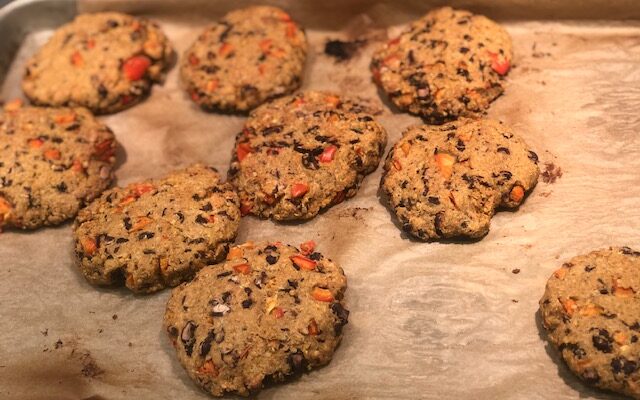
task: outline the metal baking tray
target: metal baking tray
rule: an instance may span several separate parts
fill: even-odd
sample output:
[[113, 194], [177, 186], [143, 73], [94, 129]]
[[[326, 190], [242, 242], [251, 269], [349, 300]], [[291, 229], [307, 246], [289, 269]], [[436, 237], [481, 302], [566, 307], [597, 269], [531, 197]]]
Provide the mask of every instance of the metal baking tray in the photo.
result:
[[[504, 24], [513, 37], [516, 57], [504, 95], [492, 105], [488, 116], [508, 122], [540, 156], [542, 175], [537, 187], [518, 212], [499, 212], [493, 219], [490, 233], [478, 242], [422, 243], [403, 236], [377, 195], [381, 168], [366, 178], [358, 195], [306, 223], [278, 224], [253, 218], [243, 218], [238, 240], [280, 240], [294, 244], [313, 238], [321, 251], [344, 267], [349, 283], [346, 298], [351, 314], [342, 343], [330, 365], [286, 384], [269, 387], [257, 397], [267, 399], [619, 399], [614, 395], [590, 389], [575, 378], [545, 341], [536, 310], [547, 278], [564, 260], [591, 250], [616, 245], [640, 246], [640, 2], [632, 0], [461, 0], [448, 3], [493, 17]], [[134, 296], [124, 289], [95, 289], [86, 283], [74, 266], [70, 224], [29, 232], [6, 231], [0, 237], [0, 399], [208, 399], [184, 373], [160, 325], [169, 290], [148, 296]], [[389, 132], [389, 148], [407, 126], [421, 121], [392, 109], [371, 81], [367, 63], [378, 41], [444, 1], [341, 0], [311, 1], [276, 0], [263, 2], [286, 8], [307, 30], [311, 49], [303, 88], [328, 89], [370, 98], [385, 105], [379, 119]], [[163, 86], [156, 86], [147, 101], [121, 113], [99, 117], [112, 128], [123, 147], [116, 176], [120, 185], [162, 173], [194, 161], [206, 161], [226, 172], [235, 135], [242, 127], [244, 116], [206, 114], [193, 105], [181, 89], [175, 66]], [[0, 9], [0, 101], [22, 96], [19, 84], [24, 61], [52, 32], [79, 12], [113, 9], [157, 19], [181, 54], [207, 23], [231, 9], [254, 3], [247, 0], [18, 0]], [[327, 39], [363, 40], [354, 57], [341, 62], [323, 53]]]

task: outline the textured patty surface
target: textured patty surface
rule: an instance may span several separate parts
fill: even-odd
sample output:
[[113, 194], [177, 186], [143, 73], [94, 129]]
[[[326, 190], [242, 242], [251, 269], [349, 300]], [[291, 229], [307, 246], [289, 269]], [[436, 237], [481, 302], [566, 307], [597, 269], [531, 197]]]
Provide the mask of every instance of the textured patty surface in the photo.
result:
[[462, 116], [474, 116], [488, 108], [491, 102], [503, 92], [502, 77], [508, 73], [513, 58], [511, 38], [503, 28], [486, 17], [445, 7], [430, 12], [410, 25], [408, 29], [382, 46], [373, 56], [371, 67], [375, 80], [386, 93], [394, 104], [401, 109], [424, 117], [429, 123], [440, 123]]
[[540, 311], [544, 326], [548, 332], [548, 339], [560, 352], [571, 371], [587, 384], [625, 394], [640, 399], [640, 253], [627, 247], [596, 251], [576, 257], [565, 263], [549, 277], [544, 295], [540, 301]]
[[95, 113], [112, 113], [129, 107], [139, 102], [149, 93], [152, 83], [162, 80], [174, 57], [174, 52], [167, 38], [156, 24], [148, 20], [118, 13], [81, 14], [74, 21], [59, 28], [50, 39], [27, 63], [22, 85], [25, 94], [34, 104], [54, 106], [85, 106]]
[[106, 192], [78, 214], [74, 229], [75, 246], [79, 268], [88, 281], [95, 285], [111, 285], [123, 282], [133, 292], [147, 293], [178, 284], [193, 277], [196, 272], [204, 266], [213, 264], [223, 259], [236, 236], [240, 218], [237, 196], [230, 185], [220, 182], [217, 172], [212, 168], [196, 164], [185, 169], [174, 172], [162, 178], [132, 184], [124, 188], [115, 188]]
[[108, 127], [96, 120], [88, 110], [81, 108], [56, 108], [22, 107], [14, 102], [0, 114], [0, 228], [7, 226], [29, 229], [58, 224], [75, 216], [80, 208], [99, 195], [111, 183], [116, 143], [114, 135]]
[[248, 395], [261, 389], [265, 381], [278, 382], [288, 377], [328, 363], [341, 339], [343, 327], [347, 322], [349, 313], [344, 307], [342, 299], [347, 283], [342, 269], [333, 262], [307, 246], [302, 246], [307, 252], [302, 252], [295, 247], [276, 242], [272, 243], [248, 243], [231, 249], [226, 262], [202, 269], [193, 280], [174, 289], [167, 305], [164, 323], [181, 363], [191, 378], [206, 391], [216, 396], [232, 393]]
[[233, 11], [205, 30], [185, 53], [182, 62], [181, 73], [182, 79], [193, 101], [206, 109], [225, 111], [249, 111], [267, 100], [291, 92], [300, 86], [306, 58], [307, 48], [306, 37], [304, 33], [285, 11], [275, 7], [263, 6], [254, 6]]
[[508, 127], [497, 121], [482, 119], [474, 120], [463, 119], [438, 126], [418, 126], [407, 129], [388, 154], [381, 186], [405, 231], [421, 239], [434, 239], [454, 237], [479, 238], [489, 231], [490, 221], [498, 207], [515, 208], [521, 204], [526, 194], [536, 185], [539, 172], [537, 155]]
[[386, 144], [386, 130], [372, 118], [366, 107], [355, 101], [327, 92], [306, 91], [275, 100], [260, 107], [251, 113], [243, 131], [238, 135], [229, 174], [230, 181], [236, 186], [241, 200], [243, 212], [277, 220], [308, 219], [318, 214], [321, 210], [355, 195], [364, 176], [377, 168]]

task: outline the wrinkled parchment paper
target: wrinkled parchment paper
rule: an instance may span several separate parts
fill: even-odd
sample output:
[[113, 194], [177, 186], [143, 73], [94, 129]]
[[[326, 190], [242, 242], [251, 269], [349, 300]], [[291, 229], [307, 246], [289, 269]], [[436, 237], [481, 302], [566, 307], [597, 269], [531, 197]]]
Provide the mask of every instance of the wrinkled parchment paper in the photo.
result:
[[[587, 388], [560, 362], [557, 352], [547, 346], [536, 314], [547, 277], [562, 261], [581, 253], [612, 245], [640, 246], [640, 25], [636, 22], [553, 21], [509, 20], [535, 8], [536, 1], [483, 2], [473, 10], [499, 17], [513, 37], [517, 60], [506, 82], [506, 94], [494, 103], [488, 115], [509, 122], [540, 156], [543, 174], [537, 187], [517, 212], [499, 212], [493, 219], [489, 235], [474, 243], [421, 243], [403, 235], [376, 194], [382, 167], [366, 178], [358, 196], [303, 224], [278, 224], [250, 217], [243, 219], [238, 241], [272, 239], [296, 244], [313, 238], [321, 251], [342, 265], [350, 282], [346, 297], [351, 314], [342, 343], [330, 365], [287, 384], [265, 389], [259, 399], [608, 399], [618, 398]], [[135, 296], [124, 289], [97, 289], [86, 283], [73, 264], [71, 225], [28, 233], [11, 231], [0, 234], [0, 399], [208, 399], [190, 380], [177, 360], [160, 324], [169, 290], [147, 296]], [[390, 109], [373, 85], [367, 66], [376, 41], [396, 32], [400, 25], [422, 14], [430, 6], [421, 1], [398, 2], [397, 7], [372, 1], [308, 2], [279, 0], [308, 30], [310, 52], [304, 89], [329, 89], [384, 101], [384, 113], [378, 117], [388, 131], [391, 146], [404, 128], [420, 120]], [[151, 97], [140, 106], [102, 119], [113, 128], [122, 147], [117, 178], [120, 185], [164, 173], [195, 161], [206, 161], [226, 173], [235, 134], [241, 127], [245, 117], [209, 114], [196, 108], [179, 86], [177, 67], [172, 70], [164, 86], [154, 87]], [[80, 3], [80, 10], [120, 9], [157, 18], [181, 55], [210, 19], [247, 2], [215, 1], [197, 9], [196, 2], [146, 1], [137, 2], [104, 0]], [[21, 95], [18, 83], [25, 58], [49, 37], [48, 30], [28, 35], [0, 92], [4, 100]], [[338, 63], [323, 53], [326, 38], [345, 39], [362, 37], [369, 41], [351, 61]], [[613, 2], [610, 9], [619, 13], [630, 2]], [[573, 2], [578, 16], [586, 14], [579, 2]], [[628, 15], [638, 14], [638, 7], [628, 9]]]

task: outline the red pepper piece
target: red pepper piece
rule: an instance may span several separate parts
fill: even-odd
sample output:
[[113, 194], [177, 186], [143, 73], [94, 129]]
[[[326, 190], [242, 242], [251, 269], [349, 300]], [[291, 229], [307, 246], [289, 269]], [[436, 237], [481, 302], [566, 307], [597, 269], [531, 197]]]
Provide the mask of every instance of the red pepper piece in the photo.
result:
[[61, 154], [59, 150], [55, 149], [49, 149], [44, 152], [44, 157], [48, 160], [58, 160], [61, 158]]
[[333, 161], [337, 148], [335, 145], [328, 145], [320, 155], [318, 158], [321, 163], [328, 163], [332, 161]]
[[509, 60], [505, 58], [504, 60], [500, 61], [497, 53], [489, 52], [492, 61], [491, 66], [492, 69], [497, 73], [502, 76], [506, 75], [510, 69], [510, 64]]
[[245, 216], [250, 214], [252, 212], [252, 208], [253, 204], [252, 203], [247, 201], [242, 201], [244, 202], [241, 202], [240, 210], [241, 216]]
[[300, 247], [303, 253], [303, 254], [307, 255], [313, 253], [315, 248], [316, 244], [313, 240], [310, 240], [300, 244]]
[[136, 184], [133, 189], [134, 194], [138, 197], [142, 196], [142, 195], [155, 189], [155, 188], [152, 184], [146, 183], [139, 183], [141, 184]]
[[292, 197], [296, 198], [304, 196], [308, 191], [309, 190], [309, 186], [307, 184], [303, 183], [296, 183], [292, 186], [291, 193]]
[[252, 270], [249, 264], [244, 263], [242, 264], [241, 264], [233, 266], [234, 271], [238, 273], [240, 273], [244, 275], [248, 275], [251, 271]]
[[42, 140], [38, 138], [34, 138], [36, 139], [32, 139], [28, 140], [28, 146], [31, 148], [36, 149], [40, 148], [44, 144], [43, 140]]
[[297, 266], [301, 269], [311, 271], [315, 270], [315, 268], [317, 264], [317, 262], [301, 255], [295, 255], [290, 257], [290, 260]]
[[313, 289], [312, 293], [311, 293], [313, 298], [318, 301], [325, 302], [331, 302], [335, 299], [334, 298], [331, 292], [327, 289], [317, 287]]
[[285, 312], [284, 311], [281, 307], [275, 307], [272, 312], [275, 318], [278, 319], [282, 318], [283, 317]]
[[236, 151], [238, 161], [241, 162], [250, 154], [253, 150], [249, 144], [249, 143], [244, 142], [246, 143], [240, 143], [237, 148]]
[[122, 68], [123, 72], [128, 80], [133, 81], [141, 79], [145, 74], [147, 70], [151, 64], [151, 60], [147, 57], [143, 55], [138, 55], [130, 58], [125, 61]]
[[84, 253], [90, 256], [94, 254], [97, 250], [97, 244], [95, 240], [91, 238], [87, 237], [85, 237], [80, 240], [80, 243], [83, 249]]

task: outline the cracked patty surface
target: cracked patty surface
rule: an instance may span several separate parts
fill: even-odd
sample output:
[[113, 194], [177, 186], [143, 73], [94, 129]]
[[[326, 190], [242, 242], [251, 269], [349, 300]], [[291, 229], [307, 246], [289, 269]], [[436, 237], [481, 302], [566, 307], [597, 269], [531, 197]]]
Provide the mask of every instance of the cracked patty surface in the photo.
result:
[[380, 47], [372, 58], [371, 69], [375, 80], [398, 108], [422, 116], [430, 123], [440, 123], [462, 116], [472, 117], [487, 109], [492, 101], [503, 92], [502, 77], [508, 73], [513, 58], [511, 38], [501, 26], [486, 17], [461, 10], [444, 7], [430, 12], [414, 22], [401, 34]]
[[21, 107], [19, 103], [12, 103], [0, 115], [0, 229], [5, 226], [29, 229], [58, 224], [74, 217], [80, 208], [96, 197], [109, 186], [113, 178], [112, 169], [114, 165], [116, 143], [114, 135], [108, 127], [96, 120], [88, 110], [81, 108], [55, 108]]
[[537, 155], [508, 127], [497, 121], [482, 119], [474, 120], [463, 119], [438, 126], [423, 125], [409, 128], [389, 152], [385, 163], [381, 186], [404, 231], [424, 240], [457, 237], [479, 238], [489, 231], [490, 221], [498, 207], [517, 208], [522, 202], [526, 194], [536, 185], [539, 172]]
[[80, 15], [73, 21], [56, 30], [51, 38], [26, 64], [22, 85], [25, 94], [34, 104], [54, 106], [84, 106], [96, 113], [113, 113], [129, 107], [141, 101], [149, 92], [153, 83], [161, 81], [174, 59], [174, 51], [165, 35], [155, 23], [143, 18], [136, 18], [129, 15], [111, 12]]
[[226, 261], [218, 265], [203, 268], [192, 281], [174, 289], [168, 302], [164, 320], [165, 327], [177, 353], [178, 359], [194, 382], [213, 395], [222, 396], [226, 393], [248, 395], [259, 391], [266, 382], [279, 382], [294, 374], [298, 374], [329, 363], [342, 337], [343, 326], [347, 323], [349, 313], [344, 307], [342, 297], [348, 283], [341, 267], [309, 247], [304, 253], [292, 246], [279, 243], [249, 243], [231, 249]]
[[386, 130], [373, 119], [366, 106], [354, 100], [343, 98], [328, 92], [307, 91], [275, 100], [260, 107], [251, 113], [242, 132], [237, 137], [229, 174], [230, 181], [237, 188], [241, 201], [243, 214], [251, 214], [277, 220], [310, 219], [322, 210], [355, 195], [364, 176], [377, 168], [386, 144]]
[[240, 218], [237, 196], [229, 184], [221, 183], [216, 170], [198, 163], [185, 169], [171, 173], [165, 177], [132, 184], [124, 188], [115, 188], [106, 192], [78, 214], [74, 228], [75, 249], [79, 268], [88, 281], [95, 285], [109, 285], [123, 283], [134, 292], [147, 293], [178, 284], [191, 278], [200, 268], [217, 262], [223, 259], [236, 236]]
[[558, 350], [571, 371], [587, 384], [625, 394], [636, 399], [640, 397], [640, 253], [627, 247], [621, 247], [595, 251], [585, 255], [578, 256], [565, 263], [550, 276], [540, 303], [540, 312], [544, 326], [548, 333], [548, 339]]
[[300, 86], [306, 59], [307, 45], [305, 34], [286, 12], [276, 7], [262, 6], [254, 6], [230, 12], [203, 32], [191, 47], [186, 51], [182, 61], [181, 77], [192, 100], [205, 109], [224, 111], [248, 111], [274, 97], [290, 93]]

